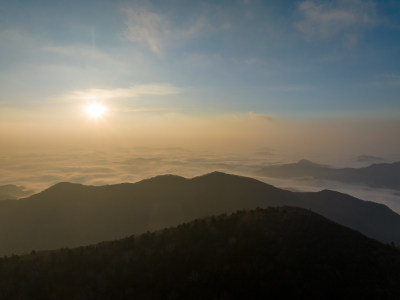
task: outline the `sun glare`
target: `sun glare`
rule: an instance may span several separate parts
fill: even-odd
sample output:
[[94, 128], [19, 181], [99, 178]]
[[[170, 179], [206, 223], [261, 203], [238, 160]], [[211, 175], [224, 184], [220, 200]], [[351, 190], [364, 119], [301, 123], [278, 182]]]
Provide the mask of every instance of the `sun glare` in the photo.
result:
[[87, 104], [85, 108], [85, 111], [88, 116], [93, 119], [98, 119], [103, 117], [107, 110], [105, 106], [101, 104], [96, 102], [92, 102], [92, 103]]

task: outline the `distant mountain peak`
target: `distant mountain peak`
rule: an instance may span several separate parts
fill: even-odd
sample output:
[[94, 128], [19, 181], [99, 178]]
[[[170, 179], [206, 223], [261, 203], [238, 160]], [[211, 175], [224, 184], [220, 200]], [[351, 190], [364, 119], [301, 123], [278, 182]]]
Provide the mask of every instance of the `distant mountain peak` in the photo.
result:
[[64, 182], [60, 182], [55, 184], [41, 192], [32, 196], [33, 198], [37, 198], [38, 195], [52, 195], [56, 196], [61, 195], [65, 195], [77, 192], [89, 187], [78, 183]]
[[187, 180], [187, 179], [181, 176], [170, 174], [163, 174], [165, 175], [160, 175], [142, 180], [137, 183], [171, 183], [171, 184], [183, 182]]
[[150, 179], [155, 179], [153, 180], [162, 179], [174, 179], [172, 180], [176, 179], [181, 180], [186, 178], [183, 177], [178, 175], [170, 174], [162, 174], [164, 175], [159, 175], [149, 178]]
[[302, 159], [297, 162], [297, 165], [304, 167], [322, 167], [324, 166], [319, 164], [306, 159]]
[[84, 185], [79, 183], [63, 182], [59, 182], [48, 188], [47, 190], [52, 190], [69, 189], [79, 187], [84, 187]]
[[[253, 178], [251, 178], [239, 175], [234, 174], [230, 174], [219, 171], [213, 171], [213, 172], [191, 178], [190, 180], [194, 181], [203, 180], [207, 180], [211, 182], [221, 183], [221, 182], [229, 180], [244, 180], [248, 181], [248, 180], [256, 182], [260, 182], [259, 181]], [[270, 186], [268, 184], [264, 183], [262, 183], [266, 186]]]
[[229, 174], [219, 171], [215, 171], [202, 175], [195, 177], [192, 179], [201, 178], [219, 178], [226, 177], [224, 178], [231, 177], [238, 177], [237, 175]]
[[298, 161], [298, 164], [312, 164], [314, 163], [309, 160], [305, 159], [302, 159]]
[[384, 158], [376, 156], [363, 154], [357, 157], [357, 161], [360, 162], [380, 162], [384, 161]]
[[375, 163], [366, 167], [358, 168], [337, 168], [314, 163], [308, 160], [300, 160], [299, 162], [286, 164], [272, 165], [262, 167], [254, 173], [259, 176], [285, 178], [304, 178], [322, 180], [329, 180], [341, 182], [348, 184], [360, 184], [372, 187], [400, 190], [400, 162], [386, 163]]
[[58, 187], [56, 188], [63, 187], [79, 186], [81, 186], [83, 185], [79, 183], [65, 182], [60, 182], [55, 184], [50, 188], [54, 187], [52, 188]]

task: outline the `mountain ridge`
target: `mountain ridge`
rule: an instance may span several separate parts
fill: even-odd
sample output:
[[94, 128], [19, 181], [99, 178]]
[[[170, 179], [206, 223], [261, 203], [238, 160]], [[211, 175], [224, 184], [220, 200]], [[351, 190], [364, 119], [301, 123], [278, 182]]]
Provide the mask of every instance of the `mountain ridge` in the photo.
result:
[[257, 207], [263, 207], [289, 205], [310, 209], [336, 222], [357, 230], [368, 236], [386, 243], [393, 242], [400, 244], [400, 216], [383, 205], [365, 201], [344, 194], [333, 192], [299, 193], [282, 190], [252, 178], [217, 172], [188, 179], [178, 176], [159, 176], [137, 182], [103, 186], [88, 186], [64, 183], [57, 184], [42, 192], [17, 201], [0, 201], [0, 255], [14, 253], [26, 253], [34, 249], [40, 250], [79, 246], [141, 233], [187, 222], [197, 218], [223, 213], [230, 213], [242, 209], [253, 209]]

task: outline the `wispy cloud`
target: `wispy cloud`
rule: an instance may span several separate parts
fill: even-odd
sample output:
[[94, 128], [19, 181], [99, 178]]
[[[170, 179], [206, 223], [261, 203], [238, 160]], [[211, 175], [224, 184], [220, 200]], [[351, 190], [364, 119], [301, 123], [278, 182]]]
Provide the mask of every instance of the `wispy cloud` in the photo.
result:
[[295, 92], [306, 91], [314, 89], [314, 86], [310, 85], [302, 84], [289, 84], [285, 85], [273, 85], [264, 87], [268, 90], [284, 92]]
[[126, 88], [122, 88], [100, 89], [96, 88], [80, 90], [73, 91], [68, 94], [66, 98], [70, 99], [85, 100], [89, 101], [92, 100], [101, 100], [99, 101], [118, 99], [134, 98], [139, 96], [148, 95], [156, 95], [160, 96], [165, 95], [177, 94], [181, 92], [181, 89], [172, 85], [164, 84], [147, 84], [145, 85], [139, 85], [133, 86]]
[[86, 59], [111, 60], [110, 56], [92, 47], [88, 47], [87, 45], [72, 45], [64, 46], [52, 45], [48, 45], [42, 48], [46, 51], [52, 53], [59, 55], [65, 56], [85, 58]]
[[254, 120], [271, 121], [272, 121], [272, 117], [268, 115], [264, 114], [255, 113], [253, 112], [249, 112], [249, 115], [250, 119]]
[[382, 74], [377, 76], [377, 80], [374, 84], [379, 86], [388, 87], [386, 86], [395, 87], [400, 87], [400, 75], [398, 74]]
[[139, 108], [126, 110], [123, 111], [127, 112], [175, 112], [179, 110], [179, 108], [173, 107], [143, 107]]
[[[328, 38], [348, 30], [355, 27], [375, 25], [378, 21], [376, 15], [375, 6], [372, 2], [356, 0], [341, 0], [325, 2], [318, 2], [311, 0], [302, 1], [298, 6], [298, 12], [301, 17], [299, 21], [295, 25], [298, 30], [308, 39], [317, 38]], [[354, 43], [355, 38], [353, 33], [349, 38], [351, 43]]]
[[108, 54], [92, 46], [84, 44], [58, 44], [45, 39], [39, 35], [35, 35], [27, 31], [16, 29], [6, 29], [4, 30], [0, 30], [0, 38], [2, 41], [1, 47], [7, 47], [15, 52], [19, 52], [22, 55], [32, 55], [32, 52], [36, 54], [39, 59], [42, 56], [49, 57], [49, 55], [53, 55], [57, 57], [79, 59], [86, 62], [89, 60], [93, 61], [94, 60], [101, 61], [102, 63], [109, 62], [116, 64], [116, 61]]
[[0, 31], [0, 37], [1, 37], [3, 41], [7, 41], [8, 43], [13, 42], [23, 42], [32, 41], [33, 39], [26, 34], [20, 30], [16, 29], [5, 29]]
[[178, 43], [185, 39], [192, 38], [206, 26], [206, 22], [200, 17], [197, 18], [187, 26], [174, 26], [167, 16], [142, 8], [128, 8], [126, 11], [126, 29], [123, 36], [129, 41], [141, 44], [147, 47], [154, 53], [161, 55], [165, 47]]

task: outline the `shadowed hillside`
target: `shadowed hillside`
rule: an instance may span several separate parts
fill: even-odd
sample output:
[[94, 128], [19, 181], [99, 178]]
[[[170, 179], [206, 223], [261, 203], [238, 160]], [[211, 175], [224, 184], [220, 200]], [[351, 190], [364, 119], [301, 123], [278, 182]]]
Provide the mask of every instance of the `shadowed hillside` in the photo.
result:
[[366, 235], [382, 241], [400, 243], [400, 217], [384, 205], [363, 201], [347, 195], [329, 191], [314, 193], [296, 193], [282, 190], [254, 179], [215, 172], [210, 174], [190, 179], [170, 175], [160, 176], [132, 184], [128, 183], [98, 187], [67, 183], [60, 183], [40, 193], [19, 201], [0, 201], [0, 254], [22, 253], [37, 250], [79, 246], [118, 238], [175, 225], [201, 217], [259, 207], [290, 205], [310, 209], [344, 225], [360, 231]]
[[305, 299], [398, 299], [400, 295], [400, 252], [393, 247], [384, 245], [309, 211], [299, 208], [282, 207], [238, 212], [229, 216], [224, 215], [200, 219], [177, 227], [111, 242], [107, 242], [92, 246], [32, 254], [20, 257], [16, 256], [0, 259], [0, 298], [5, 299], [264, 299], [268, 298]]
[[311, 162], [307, 160], [302, 160], [297, 163], [267, 166], [262, 168], [255, 173], [259, 176], [285, 178], [306, 178], [330, 180], [351, 184], [365, 185], [370, 187], [381, 188], [386, 188], [400, 190], [400, 162], [373, 164], [367, 167], [359, 168], [333, 168]]

